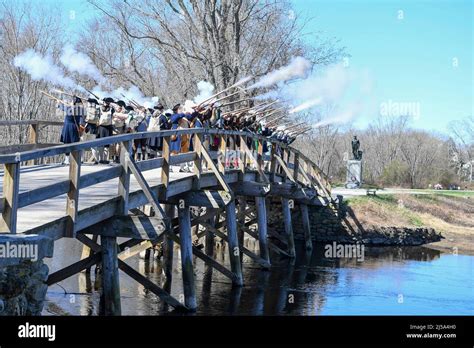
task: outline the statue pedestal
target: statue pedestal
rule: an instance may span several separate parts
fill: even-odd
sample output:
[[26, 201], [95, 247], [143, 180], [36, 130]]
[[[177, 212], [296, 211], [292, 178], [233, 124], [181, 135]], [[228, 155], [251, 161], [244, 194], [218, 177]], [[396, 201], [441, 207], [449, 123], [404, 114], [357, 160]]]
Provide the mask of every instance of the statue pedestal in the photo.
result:
[[346, 183], [345, 187], [351, 189], [358, 188], [361, 186], [362, 182], [362, 161], [360, 160], [349, 160], [347, 161], [346, 178]]

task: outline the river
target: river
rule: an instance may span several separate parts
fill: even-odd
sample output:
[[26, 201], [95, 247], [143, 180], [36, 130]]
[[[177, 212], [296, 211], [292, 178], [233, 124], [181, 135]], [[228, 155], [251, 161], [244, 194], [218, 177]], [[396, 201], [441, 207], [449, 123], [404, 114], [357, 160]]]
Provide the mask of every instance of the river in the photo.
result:
[[[232, 288], [230, 281], [195, 258], [196, 288], [198, 307], [196, 315], [416, 315], [474, 315], [473, 256], [447, 253], [424, 247], [366, 247], [363, 260], [353, 258], [333, 259], [325, 257], [324, 245], [315, 245], [312, 253], [308, 255], [298, 242], [296, 260], [280, 259], [272, 254], [272, 270], [264, 271], [245, 256], [243, 265], [245, 286], [241, 288]], [[81, 273], [49, 287], [43, 315], [98, 315], [100, 300], [100, 276], [95, 281], [94, 268], [90, 278]], [[158, 298], [120, 271], [122, 315], [176, 315], [170, 309], [164, 308]], [[54, 259], [49, 261], [50, 268], [54, 271], [80, 258], [81, 246], [77, 241], [63, 239], [56, 242]], [[126, 262], [159, 285], [165, 281], [160, 262], [146, 262], [135, 256]], [[171, 292], [178, 299], [182, 293], [179, 256], [179, 250], [175, 250], [173, 277]], [[216, 259], [227, 261], [227, 250], [216, 252]]]

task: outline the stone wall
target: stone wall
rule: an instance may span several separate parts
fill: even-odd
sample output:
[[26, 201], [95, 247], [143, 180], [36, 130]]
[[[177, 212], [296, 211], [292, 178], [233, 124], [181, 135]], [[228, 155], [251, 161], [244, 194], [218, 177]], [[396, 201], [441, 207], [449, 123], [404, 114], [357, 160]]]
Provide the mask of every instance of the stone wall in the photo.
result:
[[[357, 218], [353, 216], [349, 216], [347, 207], [343, 204], [335, 204], [335, 207], [309, 206], [309, 214], [312, 232], [312, 240], [318, 242], [361, 243], [369, 245], [420, 245], [438, 241], [442, 239], [441, 235], [431, 228], [383, 226], [367, 228], [358, 223]], [[277, 201], [272, 201], [269, 210], [269, 228], [283, 235], [285, 234], [281, 208], [281, 204]], [[295, 239], [304, 240], [302, 220], [299, 206], [296, 204], [292, 210], [292, 222]]]
[[0, 235], [0, 316], [31, 315], [40, 315], [42, 310], [47, 289], [46, 281], [48, 276], [49, 270], [47, 265], [43, 263], [43, 257], [52, 257], [53, 253], [53, 241], [45, 237], [34, 235]]
[[0, 269], [0, 315], [40, 315], [43, 308], [43, 304], [47, 289], [48, 288], [45, 282], [48, 276], [49, 269], [41, 260], [36, 262], [24, 261], [17, 265], [8, 266]]

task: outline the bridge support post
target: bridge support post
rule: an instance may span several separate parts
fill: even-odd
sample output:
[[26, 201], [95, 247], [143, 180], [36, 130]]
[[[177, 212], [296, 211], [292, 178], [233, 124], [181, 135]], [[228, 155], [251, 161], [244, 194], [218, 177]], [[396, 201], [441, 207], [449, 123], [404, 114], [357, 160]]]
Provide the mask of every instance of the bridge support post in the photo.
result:
[[[283, 198], [281, 200], [285, 230], [285, 231], [287, 238], [288, 253], [290, 257], [295, 257], [295, 248], [293, 231], [292, 224], [291, 212], [290, 203], [289, 199]], [[294, 204], [293, 201], [292, 204]]]
[[[172, 282], [172, 272], [173, 262], [174, 246], [173, 241], [166, 233], [163, 238], [163, 267], [166, 278], [166, 282]], [[166, 215], [169, 219], [173, 219], [175, 216], [175, 205], [168, 204], [164, 207]]]
[[300, 210], [302, 218], [304, 234], [306, 251], [307, 250], [312, 250], [312, 249], [311, 228], [308, 209], [308, 205], [302, 204], [300, 206]]
[[[205, 254], [212, 257], [214, 254], [215, 243], [214, 242], [214, 234], [209, 231], [206, 230], [205, 241]], [[216, 215], [210, 218], [209, 217], [208, 223], [213, 227], [217, 224], [219, 223], [220, 215], [218, 212]]]
[[[243, 195], [238, 198], [239, 206], [238, 212], [240, 217], [238, 222], [242, 227], [245, 223], [245, 217], [246, 219], [245, 212], [247, 204], [246, 199]], [[243, 228], [239, 227], [238, 230], [238, 240], [239, 246], [243, 247], [244, 245], [244, 238], [245, 232]], [[243, 253], [241, 253], [241, 262], [243, 262]]]
[[184, 296], [185, 306], [191, 311], [195, 311], [197, 307], [196, 301], [194, 276], [192, 247], [191, 224], [190, 211], [189, 207], [183, 207], [185, 208], [178, 207], [178, 214], [179, 232], [181, 255], [182, 272]]
[[258, 226], [259, 248], [260, 253], [260, 257], [270, 263], [267, 235], [267, 217], [266, 198], [256, 196], [255, 200], [257, 212]]
[[102, 294], [104, 315], [121, 315], [121, 307], [120, 292], [119, 277], [117, 253], [117, 246], [116, 237], [108, 237], [101, 235], [102, 261]]
[[235, 274], [236, 278], [233, 282], [234, 285], [241, 286], [243, 285], [243, 280], [241, 264], [240, 259], [240, 251], [238, 243], [237, 230], [236, 209], [235, 202], [233, 199], [226, 207], [226, 220], [228, 237], [229, 251], [229, 255], [231, 266], [231, 271]]

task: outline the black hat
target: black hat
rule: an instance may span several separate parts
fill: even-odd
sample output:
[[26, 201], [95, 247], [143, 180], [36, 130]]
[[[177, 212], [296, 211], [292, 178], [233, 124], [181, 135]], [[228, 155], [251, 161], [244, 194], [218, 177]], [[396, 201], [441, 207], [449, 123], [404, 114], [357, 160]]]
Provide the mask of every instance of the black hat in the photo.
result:
[[153, 107], [155, 108], [153, 109], [159, 110], [163, 110], [164, 108], [164, 106], [160, 103], [159, 103]]
[[93, 98], [90, 98], [86, 101], [90, 103], [98, 104], [98, 103], [97, 99]]
[[77, 104], [82, 103], [82, 99], [76, 96], [74, 96], [73, 99], [73, 104]]
[[155, 112], [154, 111], [154, 109], [150, 108], [148, 108], [148, 111], [151, 113]]
[[173, 112], [175, 112], [176, 114], [177, 110], [181, 107], [181, 104], [177, 104], [172, 108]]
[[129, 106], [125, 106], [125, 110], [129, 111], [133, 111], [134, 109], [132, 106], [128, 105]]
[[118, 105], [124, 107], [126, 106], [126, 103], [122, 100], [120, 100], [115, 103]]
[[102, 100], [106, 103], [113, 103], [114, 101], [114, 99], [110, 97], [107, 97]]

